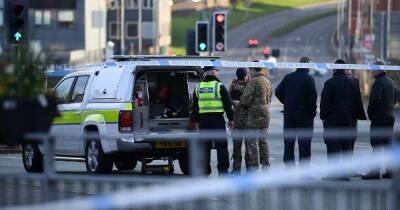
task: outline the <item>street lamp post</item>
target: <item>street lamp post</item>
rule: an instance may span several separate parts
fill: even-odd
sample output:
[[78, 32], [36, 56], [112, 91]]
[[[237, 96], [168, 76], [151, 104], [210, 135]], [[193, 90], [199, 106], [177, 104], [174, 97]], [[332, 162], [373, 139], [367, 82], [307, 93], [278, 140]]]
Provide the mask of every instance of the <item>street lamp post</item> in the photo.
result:
[[341, 0], [339, 0], [337, 4], [337, 29], [336, 34], [337, 34], [338, 50], [338, 57], [340, 58], [342, 54], [341, 49], [341, 26], [340, 28], [341, 22]]
[[387, 23], [386, 32], [386, 58], [384, 59], [389, 59], [390, 57], [390, 41], [391, 35], [390, 37], [391, 29], [391, 2], [392, 2], [391, 0], [387, 0], [387, 18], [386, 25]]
[[142, 54], [142, 50], [143, 46], [142, 47], [143, 31], [143, 27], [142, 14], [142, 10], [143, 4], [141, 0], [139, 0], [138, 3], [138, 22], [137, 26], [138, 30], [138, 54]]
[[120, 12], [121, 17], [120, 15], [121, 23], [121, 43], [120, 41], [121, 54], [125, 54], [125, 0], [121, 0], [120, 2], [121, 14]]

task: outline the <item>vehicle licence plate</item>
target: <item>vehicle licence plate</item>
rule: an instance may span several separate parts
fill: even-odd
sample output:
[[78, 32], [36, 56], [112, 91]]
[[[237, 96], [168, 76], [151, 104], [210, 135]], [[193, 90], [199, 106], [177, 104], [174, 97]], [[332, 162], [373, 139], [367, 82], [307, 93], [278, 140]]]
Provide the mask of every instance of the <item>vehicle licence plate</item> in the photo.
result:
[[185, 148], [187, 147], [186, 142], [182, 142], [176, 141], [178, 142], [169, 141], [167, 142], [156, 142], [155, 144], [155, 148], [158, 149], [166, 149], [181, 148]]

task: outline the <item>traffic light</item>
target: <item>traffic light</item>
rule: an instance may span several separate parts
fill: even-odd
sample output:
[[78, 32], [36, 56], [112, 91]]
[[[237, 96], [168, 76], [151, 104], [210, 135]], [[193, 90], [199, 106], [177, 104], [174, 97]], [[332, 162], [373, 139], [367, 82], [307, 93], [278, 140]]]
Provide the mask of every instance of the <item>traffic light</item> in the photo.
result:
[[6, 5], [7, 7], [7, 13], [8, 39], [10, 44], [14, 44], [19, 45], [23, 43], [26, 35], [26, 30], [28, 17], [28, 8], [27, 1], [25, 0], [8, 0]]
[[208, 52], [209, 48], [209, 29], [208, 22], [201, 21], [197, 21], [196, 24], [196, 42], [195, 40], [196, 47], [196, 51], [197, 53], [204, 52]]
[[226, 23], [227, 21], [225, 12], [214, 12], [213, 17], [213, 24], [214, 28], [213, 35], [213, 50], [216, 52], [225, 52], [226, 50]]

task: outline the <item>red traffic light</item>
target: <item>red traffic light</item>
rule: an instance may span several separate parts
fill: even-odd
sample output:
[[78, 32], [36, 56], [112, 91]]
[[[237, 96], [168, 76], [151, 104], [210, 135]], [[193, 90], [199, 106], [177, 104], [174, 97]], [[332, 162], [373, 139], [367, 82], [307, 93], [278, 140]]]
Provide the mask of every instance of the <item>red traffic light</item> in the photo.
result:
[[221, 23], [224, 22], [225, 18], [225, 15], [223, 14], [218, 14], [216, 17], [217, 22]]

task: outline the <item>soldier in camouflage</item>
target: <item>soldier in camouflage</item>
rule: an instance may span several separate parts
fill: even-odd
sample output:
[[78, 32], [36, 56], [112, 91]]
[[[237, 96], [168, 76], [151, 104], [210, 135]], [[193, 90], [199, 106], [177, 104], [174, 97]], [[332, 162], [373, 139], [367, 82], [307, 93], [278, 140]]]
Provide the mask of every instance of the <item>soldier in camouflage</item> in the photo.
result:
[[246, 124], [246, 129], [253, 130], [258, 134], [259, 138], [246, 139], [246, 154], [248, 157], [246, 161], [247, 169], [254, 170], [259, 168], [259, 161], [264, 168], [269, 166], [269, 151], [266, 139], [267, 130], [269, 126], [270, 117], [269, 104], [271, 103], [272, 91], [272, 86], [270, 81], [266, 77], [266, 73], [262, 71], [262, 68], [252, 68], [251, 70], [252, 76], [242, 95], [238, 106], [246, 109], [248, 114]]
[[[235, 134], [236, 131], [240, 132], [242, 130], [246, 128], [247, 114], [247, 110], [243, 107], [238, 106], [240, 99], [248, 82], [247, 74], [247, 70], [243, 68], [238, 68], [236, 72], [237, 78], [233, 80], [230, 86], [230, 96], [233, 101], [234, 111], [234, 124], [232, 132], [234, 133], [233, 136], [237, 136]], [[232, 172], [240, 173], [242, 160], [242, 150], [241, 152], [243, 138], [238, 137], [233, 139], [233, 156], [232, 154], [233, 162], [233, 168]]]

